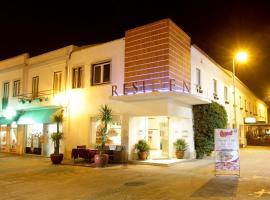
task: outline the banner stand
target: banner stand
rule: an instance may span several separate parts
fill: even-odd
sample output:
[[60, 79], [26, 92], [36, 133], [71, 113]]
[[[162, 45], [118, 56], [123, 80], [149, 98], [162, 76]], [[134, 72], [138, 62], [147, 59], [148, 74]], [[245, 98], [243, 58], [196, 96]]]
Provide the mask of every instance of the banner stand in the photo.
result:
[[240, 177], [240, 156], [239, 143], [238, 134], [236, 129], [215, 129], [215, 176], [225, 176], [229, 175], [232, 176], [232, 175]]

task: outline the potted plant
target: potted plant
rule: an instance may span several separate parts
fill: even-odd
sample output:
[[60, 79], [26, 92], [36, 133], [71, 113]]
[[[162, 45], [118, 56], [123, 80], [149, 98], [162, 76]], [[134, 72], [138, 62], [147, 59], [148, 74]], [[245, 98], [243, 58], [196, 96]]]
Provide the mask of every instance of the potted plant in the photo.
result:
[[107, 139], [108, 126], [112, 121], [112, 110], [109, 106], [105, 104], [105, 105], [100, 107], [100, 113], [98, 117], [102, 124], [101, 133], [101, 144], [99, 145], [97, 145], [98, 154], [96, 154], [94, 158], [96, 167], [105, 167], [108, 163], [108, 161], [109, 155], [104, 153], [105, 149], [105, 146]]
[[177, 159], [182, 159], [184, 156], [184, 152], [187, 148], [188, 145], [187, 144], [185, 140], [181, 139], [177, 139], [176, 142], [173, 143], [174, 146], [176, 150], [176, 155]]
[[148, 153], [150, 149], [150, 145], [144, 140], [139, 140], [137, 144], [135, 144], [135, 149], [138, 150], [138, 156], [140, 160], [146, 160], [148, 156]]
[[53, 122], [56, 122], [57, 128], [57, 132], [54, 132], [51, 136], [51, 138], [54, 143], [54, 153], [50, 155], [51, 160], [53, 164], [59, 164], [61, 163], [63, 159], [63, 154], [61, 153], [60, 155], [59, 151], [60, 147], [60, 142], [63, 138], [63, 134], [64, 133], [60, 132], [60, 124], [62, 124], [63, 120], [63, 110], [60, 111], [53, 115]]

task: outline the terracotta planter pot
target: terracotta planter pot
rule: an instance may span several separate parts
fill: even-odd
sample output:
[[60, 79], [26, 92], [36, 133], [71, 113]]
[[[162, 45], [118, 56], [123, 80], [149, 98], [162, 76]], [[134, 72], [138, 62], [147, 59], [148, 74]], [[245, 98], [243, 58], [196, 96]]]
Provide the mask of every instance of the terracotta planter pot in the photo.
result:
[[101, 168], [106, 167], [108, 163], [109, 155], [107, 154], [96, 154], [94, 157], [95, 165], [96, 167]]
[[148, 156], [148, 152], [144, 151], [142, 152], [138, 152], [138, 156], [140, 160], [146, 160]]
[[176, 151], [176, 158], [179, 159], [183, 159], [184, 155], [184, 151]]
[[63, 159], [63, 154], [57, 154], [59, 155], [55, 154], [51, 154], [50, 157], [53, 164], [61, 164], [61, 163]]

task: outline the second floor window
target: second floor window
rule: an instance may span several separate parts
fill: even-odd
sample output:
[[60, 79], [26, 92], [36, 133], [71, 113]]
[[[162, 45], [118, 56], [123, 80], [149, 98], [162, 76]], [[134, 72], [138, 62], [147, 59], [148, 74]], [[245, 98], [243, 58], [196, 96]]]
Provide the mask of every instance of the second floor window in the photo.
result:
[[225, 85], [224, 90], [224, 100], [227, 101], [228, 101], [228, 89]]
[[239, 98], [239, 104], [240, 110], [244, 109], [242, 107], [242, 100], [240, 95]]
[[60, 71], [56, 72], [54, 72], [53, 88], [53, 93], [55, 94], [61, 92], [62, 76], [62, 72]]
[[201, 86], [201, 70], [197, 68], [196, 69], [196, 86]]
[[83, 68], [81, 67], [75, 67], [77, 68], [73, 68], [72, 73], [72, 88], [81, 88], [84, 86], [82, 85], [83, 79]]
[[13, 97], [16, 97], [20, 95], [20, 80], [15, 80], [13, 83]]
[[33, 77], [32, 80], [32, 98], [34, 98], [38, 97], [39, 83], [39, 76], [35, 76], [37, 77]]
[[214, 95], [217, 95], [217, 80], [213, 79], [213, 87]]
[[3, 86], [3, 98], [4, 98], [8, 99], [9, 97], [9, 82], [5, 82]]
[[111, 68], [110, 70], [111, 65], [110, 62], [103, 62], [105, 63], [101, 63], [92, 65], [92, 85], [96, 85], [103, 84], [110, 82], [110, 74]]

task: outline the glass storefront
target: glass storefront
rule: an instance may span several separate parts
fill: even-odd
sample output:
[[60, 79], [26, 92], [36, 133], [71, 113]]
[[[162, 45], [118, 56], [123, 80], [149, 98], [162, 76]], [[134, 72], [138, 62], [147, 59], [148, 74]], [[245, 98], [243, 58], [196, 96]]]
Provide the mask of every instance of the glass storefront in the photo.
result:
[[159, 116], [156, 116], [152, 117], [133, 117], [130, 122], [130, 141], [134, 141], [130, 145], [132, 146], [140, 140], [146, 140], [149, 144], [151, 149], [150, 150], [151, 157], [152, 159], [159, 158], [168, 158], [169, 156], [169, 118], [167, 117]]
[[0, 148], [1, 152], [6, 152], [7, 150], [7, 125], [1, 125], [0, 128], [0, 140], [1, 140], [0, 144]]
[[50, 138], [52, 133], [56, 131], [56, 124], [43, 124], [35, 123], [37, 124], [33, 124], [27, 125], [26, 130], [26, 136], [25, 153], [32, 154], [47, 156], [48, 156], [52, 153], [54, 148], [52, 140]]
[[[121, 145], [121, 121], [120, 116], [113, 116], [113, 121], [112, 123], [108, 125], [108, 129], [107, 140], [106, 145]], [[102, 125], [100, 121], [100, 120], [97, 119], [97, 117], [93, 117], [92, 119], [91, 117], [92, 127], [92, 133], [96, 133], [92, 135], [92, 143], [95, 144], [100, 144], [101, 142], [101, 135]]]
[[17, 126], [16, 124], [12, 124], [11, 126], [10, 133], [10, 138], [9, 136], [10, 140], [10, 152], [16, 153], [17, 152], [18, 136], [17, 130]]
[[[175, 149], [173, 143], [178, 139], [183, 139], [189, 144], [188, 151], [194, 147], [190, 145], [193, 140], [192, 131], [192, 120], [185, 118], [172, 117], [164, 116], [140, 116], [138, 117], [130, 117], [129, 124], [129, 150], [131, 158], [129, 159], [137, 159], [137, 154], [134, 149], [135, 145], [138, 141], [142, 139], [147, 141], [150, 146], [150, 150], [149, 159], [169, 159], [175, 157]], [[187, 151], [185, 156], [189, 157], [190, 155]]]

